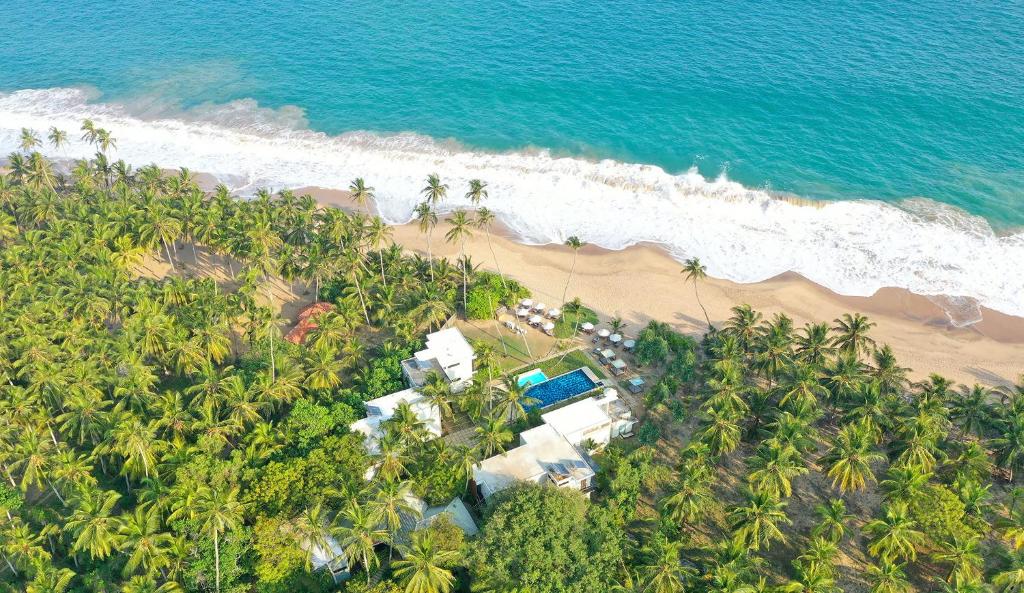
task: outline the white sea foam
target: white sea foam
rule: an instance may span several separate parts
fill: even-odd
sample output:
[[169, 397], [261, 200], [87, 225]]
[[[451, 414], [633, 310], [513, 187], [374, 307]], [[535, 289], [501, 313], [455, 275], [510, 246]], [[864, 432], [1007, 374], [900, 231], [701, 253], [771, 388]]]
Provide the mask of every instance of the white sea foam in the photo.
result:
[[[639, 242], [661, 243], [677, 258], [699, 256], [713, 276], [745, 283], [763, 280], [792, 270], [841, 294], [867, 296], [882, 287], [903, 287], [919, 294], [970, 297], [985, 306], [1011, 314], [1024, 316], [1024, 232], [998, 237], [984, 220], [932, 201], [919, 200], [900, 208], [872, 200], [848, 200], [812, 206], [777, 198], [762, 190], [748, 189], [723, 177], [707, 180], [694, 170], [675, 176], [655, 166], [554, 157], [545, 152], [492, 153], [473, 151], [413, 134], [386, 136], [362, 132], [331, 136], [305, 129], [300, 109], [269, 110], [249, 100], [173, 113], [147, 110], [144, 118], [129, 105], [93, 102], [89, 92], [79, 89], [24, 90], [0, 96], [0, 155], [16, 149], [22, 126], [44, 132], [50, 125], [76, 132], [82, 119], [89, 118], [112, 131], [118, 144], [115, 156], [136, 165], [182, 166], [214, 175], [242, 192], [265, 186], [275, 188], [309, 185], [343, 189], [357, 175], [375, 187], [383, 217], [394, 224], [409, 221], [427, 173], [437, 172], [452, 187], [445, 209], [467, 206], [463, 188], [471, 177], [489, 181], [488, 206], [527, 243], [561, 242], [570, 235], [607, 248], [620, 249]], [[85, 157], [94, 151], [76, 138], [64, 151], [43, 150], [51, 156]]]

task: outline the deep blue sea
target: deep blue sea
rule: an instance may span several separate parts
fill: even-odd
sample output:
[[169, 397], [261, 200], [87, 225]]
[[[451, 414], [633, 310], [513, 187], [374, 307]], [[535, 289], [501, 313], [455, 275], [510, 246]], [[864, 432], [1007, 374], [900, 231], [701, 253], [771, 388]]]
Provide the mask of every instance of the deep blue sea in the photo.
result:
[[[74, 126], [84, 116], [106, 124], [118, 139], [119, 156], [136, 164], [184, 165], [215, 174], [243, 192], [257, 185], [316, 184], [343, 188], [357, 174], [378, 188], [382, 214], [397, 222], [408, 218], [424, 173], [436, 170], [456, 186], [476, 176], [491, 182], [491, 206], [525, 241], [550, 242], [574, 233], [611, 248], [646, 240], [662, 243], [678, 256], [700, 255], [716, 275], [748, 282], [791, 269], [848, 294], [869, 294], [882, 285], [969, 296], [1003, 310], [1024, 311], [1024, 273], [1019, 258], [1024, 252], [1024, 2], [953, 1], [763, 2], [733, 0], [576, 2], [436, 0], [430, 2], [181, 0], [111, 2], [7, 0], [0, 29], [0, 150], [13, 151], [20, 127]], [[822, 209], [776, 199], [781, 195], [831, 203]], [[89, 147], [72, 145], [69, 156], [85, 156]]]

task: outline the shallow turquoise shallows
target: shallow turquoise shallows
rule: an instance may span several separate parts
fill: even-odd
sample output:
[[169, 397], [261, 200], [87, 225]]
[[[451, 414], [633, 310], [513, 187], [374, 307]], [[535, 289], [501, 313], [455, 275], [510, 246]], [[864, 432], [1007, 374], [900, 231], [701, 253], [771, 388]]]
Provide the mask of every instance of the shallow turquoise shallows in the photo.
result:
[[356, 0], [339, 2], [125, 0], [121, 2], [9, 0], [4, 5], [0, 52], [0, 91], [86, 85], [99, 89], [104, 100], [137, 101], [141, 111], [252, 99], [265, 107], [300, 106], [310, 127], [333, 134], [351, 130], [412, 131], [491, 151], [541, 146], [563, 154], [656, 164], [675, 174], [695, 165], [706, 178], [726, 173], [741, 184], [821, 199], [875, 198], [893, 202], [925, 196], [983, 216], [999, 230], [1024, 224], [1024, 3], [939, 0], [900, 2], [746, 2], [737, 0], [580, 2], [436, 0], [418, 3]]

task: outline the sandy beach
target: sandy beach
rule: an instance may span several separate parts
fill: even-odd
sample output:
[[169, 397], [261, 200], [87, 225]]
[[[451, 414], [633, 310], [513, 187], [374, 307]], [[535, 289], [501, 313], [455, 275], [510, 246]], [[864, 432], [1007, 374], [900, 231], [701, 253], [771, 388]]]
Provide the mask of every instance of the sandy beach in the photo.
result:
[[[862, 312], [878, 325], [871, 332], [879, 344], [889, 344], [916, 380], [935, 372], [961, 383], [1003, 385], [1014, 382], [1024, 370], [1024, 319], [985, 309], [982, 321], [963, 328], [953, 327], [944, 311], [929, 299], [901, 289], [884, 289], [869, 298], [840, 296], [795, 274], [784, 274], [763, 282], [742, 285], [710, 277], [699, 284], [700, 297], [713, 324], [719, 325], [730, 316], [732, 307], [745, 302], [768, 317], [780, 311], [790, 316], [798, 326], [810, 321], [831, 321], [846, 312]], [[627, 335], [637, 331], [652, 318], [669, 324], [680, 331], [693, 334], [706, 330], [705, 320], [694, 294], [694, 287], [680, 273], [680, 264], [657, 246], [641, 245], [614, 252], [589, 245], [580, 250], [567, 298], [578, 297], [606, 319], [617, 315], [628, 323]], [[572, 250], [560, 245], [529, 246], [517, 242], [497, 224], [491, 230], [492, 257], [484, 231], [478, 230], [465, 246], [474, 263], [495, 271], [495, 257], [502, 272], [524, 284], [541, 300], [554, 304], [559, 301], [572, 264]], [[408, 249], [426, 252], [426, 238], [414, 224], [394, 226], [394, 240]], [[311, 193], [320, 203], [347, 208], [355, 208], [345, 192], [301, 187], [297, 193]], [[459, 247], [444, 242], [446, 225], [442, 214], [431, 244], [434, 254], [455, 259]]]

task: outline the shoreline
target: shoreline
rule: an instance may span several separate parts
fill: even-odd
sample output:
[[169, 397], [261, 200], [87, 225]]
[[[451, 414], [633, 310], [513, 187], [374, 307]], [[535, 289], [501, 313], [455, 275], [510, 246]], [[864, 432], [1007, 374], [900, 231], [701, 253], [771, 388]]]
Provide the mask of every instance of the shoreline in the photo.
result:
[[[896, 288], [883, 288], [870, 297], [842, 296], [791, 271], [764, 281], [744, 284], [708, 277], [697, 288], [713, 324], [719, 326], [731, 313], [730, 308], [745, 302], [768, 318], [779, 311], [792, 317], [797, 328], [810, 321], [829, 322], [847, 312], [862, 312], [878, 325], [871, 332], [879, 344], [889, 344], [915, 381], [935, 372], [961, 383], [1013, 384], [1024, 371], [1024, 319], [982, 307], [982, 321], [963, 327], [955, 327], [943, 309], [927, 297]], [[655, 244], [639, 244], [616, 251], [587, 244], [579, 253], [567, 298], [579, 297], [605, 320], [617, 315], [628, 323], [626, 333], [633, 334], [652, 319], [668, 323], [675, 329], [693, 335], [707, 330], [703, 315], [694, 296], [694, 288], [679, 272], [681, 266], [666, 250]], [[530, 289], [536, 297], [554, 304], [560, 300], [572, 263], [572, 251], [561, 245], [531, 245], [519, 243], [510, 231], [496, 222], [491, 229], [491, 243], [502, 272]], [[466, 253], [484, 269], [496, 270], [484, 231], [477, 229], [466, 243]], [[346, 191], [301, 186], [293, 191], [312, 195], [320, 204], [356, 210]], [[408, 250], [426, 253], [426, 239], [414, 224], [393, 225], [393, 240]], [[445, 219], [441, 215], [430, 245], [435, 256], [456, 257], [459, 249], [444, 242]]]

